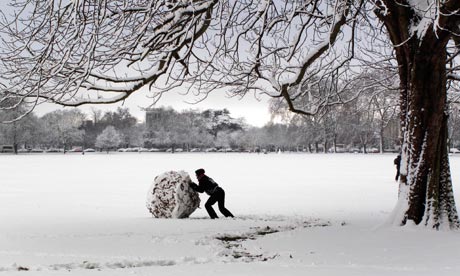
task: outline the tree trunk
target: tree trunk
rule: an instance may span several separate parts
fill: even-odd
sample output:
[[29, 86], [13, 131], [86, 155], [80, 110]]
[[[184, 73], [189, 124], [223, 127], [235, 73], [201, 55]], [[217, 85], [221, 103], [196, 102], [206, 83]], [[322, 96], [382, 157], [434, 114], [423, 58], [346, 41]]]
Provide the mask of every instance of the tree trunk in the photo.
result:
[[325, 138], [324, 137], [323, 145], [324, 145], [323, 149], [323, 153], [327, 153], [328, 143], [327, 139]]
[[459, 221], [454, 199], [447, 148], [448, 133], [446, 100], [447, 96], [447, 80], [446, 76], [447, 46], [450, 39], [455, 38], [454, 31], [458, 29], [458, 18], [451, 13], [460, 9], [460, 1], [442, 1], [438, 3], [436, 19], [426, 21], [414, 7], [413, 3], [401, 4], [397, 1], [389, 0], [376, 1], [375, 13], [384, 24], [387, 30], [395, 51], [397, 60], [400, 80], [400, 99], [402, 146], [400, 187], [398, 203], [392, 217], [393, 223], [399, 225], [414, 224], [438, 229], [442, 228], [459, 229]]
[[402, 159], [399, 202], [397, 212], [396, 222], [402, 225], [412, 222], [434, 228], [445, 227], [458, 228], [458, 217], [453, 194], [447, 148], [448, 128], [447, 124], [446, 93], [446, 71], [445, 67], [446, 57], [444, 50], [435, 57], [428, 55], [419, 54], [414, 57], [414, 62], [411, 63], [407, 94], [407, 103], [402, 104], [401, 108], [405, 107], [407, 111], [402, 123], [403, 131]]
[[336, 135], [334, 135], [333, 140], [333, 152], [336, 153], [337, 153], [337, 139]]
[[400, 99], [401, 121], [401, 129], [403, 137], [399, 199], [392, 217], [393, 223], [399, 225], [414, 224], [437, 229], [442, 228], [457, 229], [459, 222], [453, 192], [447, 148], [448, 133], [446, 100], [447, 94], [446, 61], [446, 46], [449, 40], [449, 34], [440, 30], [436, 32], [429, 27], [424, 35], [411, 35], [408, 31], [411, 24], [411, 13], [407, 11], [406, 7], [396, 6], [390, 16], [397, 18], [384, 21], [394, 45], [398, 45], [395, 50], [398, 63], [401, 89]]

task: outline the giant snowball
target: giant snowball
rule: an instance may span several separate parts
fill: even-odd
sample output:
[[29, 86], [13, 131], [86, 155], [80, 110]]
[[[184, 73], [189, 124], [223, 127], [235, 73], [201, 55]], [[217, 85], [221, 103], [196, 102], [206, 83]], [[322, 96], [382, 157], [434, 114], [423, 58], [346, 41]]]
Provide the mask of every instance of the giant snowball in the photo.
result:
[[146, 205], [150, 212], [157, 218], [184, 218], [188, 217], [199, 207], [200, 201], [198, 194], [191, 188], [189, 184], [191, 181], [189, 174], [183, 171], [169, 171], [155, 177], [154, 181], [148, 193]]

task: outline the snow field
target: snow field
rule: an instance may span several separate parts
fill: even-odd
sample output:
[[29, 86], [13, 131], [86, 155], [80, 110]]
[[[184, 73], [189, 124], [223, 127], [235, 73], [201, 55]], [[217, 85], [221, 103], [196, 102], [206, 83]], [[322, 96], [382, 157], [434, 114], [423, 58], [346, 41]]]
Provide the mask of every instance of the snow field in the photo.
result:
[[[125, 153], [121, 154], [49, 155], [0, 155], [0, 253], [0, 275], [106, 275], [257, 275], [306, 275], [459, 275], [460, 237], [457, 232], [437, 232], [408, 227], [404, 228], [381, 226], [396, 203], [397, 184], [394, 180], [393, 155], [311, 154], [202, 154]], [[197, 210], [189, 220], [153, 219], [145, 206], [146, 194], [155, 176], [169, 170], [185, 170], [191, 174], [200, 167], [226, 190], [227, 208], [239, 218], [232, 219], [209, 220], [203, 206], [208, 196], [202, 195], [202, 208]], [[456, 197], [460, 196], [455, 185], [459, 179], [460, 158], [452, 155], [451, 162]]]

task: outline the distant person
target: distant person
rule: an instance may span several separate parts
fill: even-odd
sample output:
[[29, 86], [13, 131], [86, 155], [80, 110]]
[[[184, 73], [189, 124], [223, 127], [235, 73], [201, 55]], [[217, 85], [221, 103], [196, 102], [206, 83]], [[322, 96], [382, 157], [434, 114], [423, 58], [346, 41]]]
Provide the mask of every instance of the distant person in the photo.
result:
[[394, 165], [396, 165], [396, 168], [397, 172], [395, 178], [396, 181], [398, 181], [400, 174], [400, 168], [401, 160], [401, 156], [399, 153], [396, 158], [394, 160]]
[[232, 213], [227, 209], [225, 207], [225, 193], [223, 189], [212, 179], [206, 175], [204, 169], [197, 169], [195, 173], [199, 183], [198, 185], [192, 182], [191, 187], [196, 191], [201, 193], [206, 192], [210, 196], [206, 203], [205, 202], [205, 207], [211, 219], [219, 218], [218, 217], [212, 206], [218, 201], [218, 207], [221, 213], [226, 217], [234, 217]]

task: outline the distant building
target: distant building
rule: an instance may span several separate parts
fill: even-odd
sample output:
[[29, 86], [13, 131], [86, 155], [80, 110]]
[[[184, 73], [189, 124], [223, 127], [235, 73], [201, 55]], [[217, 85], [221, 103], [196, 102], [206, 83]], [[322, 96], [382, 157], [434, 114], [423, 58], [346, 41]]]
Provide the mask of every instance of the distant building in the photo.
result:
[[150, 109], [146, 109], [146, 115], [145, 120], [146, 128], [147, 132], [157, 130], [158, 126], [164, 126], [170, 124], [172, 124], [177, 116], [177, 112], [175, 111], [171, 108], [148, 108]]

